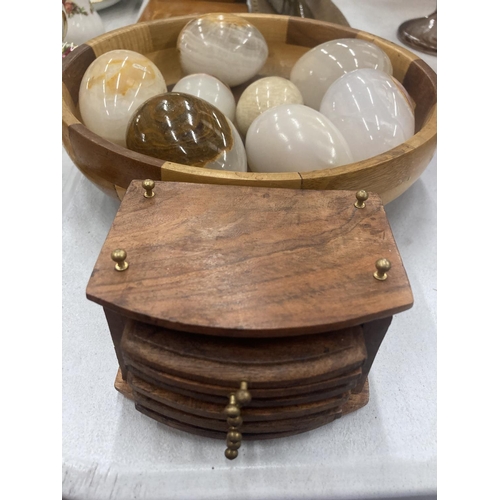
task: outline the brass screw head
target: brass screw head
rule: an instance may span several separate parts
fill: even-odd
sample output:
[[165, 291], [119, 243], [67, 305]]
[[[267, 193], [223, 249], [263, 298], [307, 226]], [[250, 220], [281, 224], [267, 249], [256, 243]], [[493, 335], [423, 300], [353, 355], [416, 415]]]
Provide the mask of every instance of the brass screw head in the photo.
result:
[[225, 455], [227, 459], [231, 460], [235, 459], [238, 455], [238, 451], [237, 450], [233, 450], [228, 448], [228, 449], [225, 450]]
[[364, 190], [360, 190], [356, 193], [356, 197], [357, 201], [355, 202], [354, 206], [359, 209], [365, 208], [366, 205], [365, 202], [368, 198], [369, 197], [368, 193]]
[[239, 428], [242, 424], [242, 420], [241, 416], [237, 416], [239, 417], [228, 417], [227, 420], [228, 425], [232, 427]]
[[386, 280], [388, 276], [387, 273], [391, 268], [391, 263], [386, 258], [382, 258], [382, 259], [377, 260], [375, 264], [377, 270], [374, 274], [373, 276], [378, 280], [382, 281]]
[[127, 254], [125, 250], [121, 249], [115, 249], [111, 254], [111, 259], [116, 263], [115, 266], [115, 270], [120, 271], [124, 271], [128, 269], [129, 265], [125, 260], [127, 256]]
[[145, 190], [144, 195], [145, 198], [150, 198], [154, 197], [155, 194], [153, 190], [155, 186], [155, 182], [151, 179], [147, 179], [142, 182], [142, 186]]
[[233, 430], [232, 430], [227, 433], [227, 441], [232, 442], [241, 442], [242, 438], [242, 434], [240, 432]]

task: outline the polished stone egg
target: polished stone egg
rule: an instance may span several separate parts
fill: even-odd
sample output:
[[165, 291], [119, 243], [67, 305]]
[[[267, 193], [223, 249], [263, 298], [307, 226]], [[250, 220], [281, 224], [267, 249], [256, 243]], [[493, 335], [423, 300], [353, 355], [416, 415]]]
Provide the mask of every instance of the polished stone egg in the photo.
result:
[[341, 132], [350, 147], [354, 161], [360, 161], [385, 152], [403, 143], [412, 137], [415, 131], [415, 124], [413, 102], [404, 88], [397, 80], [381, 71], [373, 69], [359, 69], [343, 76], [331, 85], [324, 96], [319, 111], [326, 116]]
[[261, 114], [265, 111], [273, 107], [283, 104], [303, 104], [302, 95], [296, 86], [290, 81], [282, 77], [272, 76], [259, 79], [248, 86], [241, 95], [236, 108], [236, 125], [239, 131], [245, 136], [252, 122]]
[[179, 92], [189, 94], [203, 99], [212, 104], [225, 114], [228, 119], [234, 122], [236, 106], [235, 99], [230, 89], [222, 82], [213, 76], [206, 74], [193, 74], [184, 77], [177, 82], [171, 92]]
[[126, 143], [130, 150], [167, 161], [187, 165], [222, 170], [247, 171], [247, 163], [244, 145], [235, 127], [220, 110], [203, 99], [187, 94], [175, 92], [170, 92], [153, 97], [140, 106], [134, 114], [128, 127]]
[[268, 48], [266, 40], [257, 28], [244, 19], [232, 14], [207, 14], [191, 21], [186, 24], [179, 34], [177, 42], [177, 47], [179, 51], [181, 66], [185, 74], [204, 73], [212, 75], [231, 87], [241, 84], [249, 80], [257, 74], [267, 60], [268, 54]]
[[93, 61], [85, 72], [79, 90], [79, 107], [83, 122], [88, 129], [102, 137], [124, 147], [127, 127], [131, 117], [138, 107], [150, 98], [167, 90], [165, 81], [159, 70], [153, 62], [141, 54], [128, 50], [113, 50], [103, 54]]
[[359, 39], [335, 39], [316, 46], [300, 57], [291, 70], [290, 79], [299, 89], [304, 99], [304, 104], [318, 110], [322, 99], [326, 91], [334, 81], [350, 71], [362, 68], [369, 68], [378, 69], [392, 76], [392, 64], [386, 53], [373, 43]]
[[335, 167], [347, 164], [352, 162], [352, 156], [348, 145], [340, 132], [326, 117], [317, 111], [304, 105], [296, 104], [284, 104], [267, 110], [257, 117], [250, 126], [246, 136], [246, 146], [249, 169], [254, 172], [303, 172]]

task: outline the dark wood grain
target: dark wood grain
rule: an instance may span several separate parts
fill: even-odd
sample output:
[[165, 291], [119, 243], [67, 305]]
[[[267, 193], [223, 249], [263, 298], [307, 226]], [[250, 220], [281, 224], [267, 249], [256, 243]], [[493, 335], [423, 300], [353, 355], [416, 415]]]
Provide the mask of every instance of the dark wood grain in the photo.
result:
[[357, 387], [352, 391], [358, 393], [362, 391], [378, 351], [388, 329], [392, 321], [392, 316], [389, 317], [373, 321], [366, 324], [362, 327], [365, 346], [366, 348], [367, 358], [362, 367], [362, 375], [358, 381]]
[[304, 335], [286, 340], [280, 339], [227, 339], [170, 331], [135, 321], [128, 321], [121, 342], [121, 350], [127, 364], [139, 363], [159, 371], [187, 379], [206, 383], [237, 387], [242, 379], [247, 381], [250, 389], [257, 388], [281, 388], [312, 383], [334, 377], [360, 367], [367, 358], [361, 328], [357, 327], [315, 336], [312, 341]]
[[[351, 394], [348, 400], [342, 407], [342, 415], [345, 416], [367, 405], [369, 401], [369, 381], [367, 379], [361, 392], [357, 393], [351, 393]], [[133, 391], [126, 381], [122, 377], [119, 369], [115, 381], [115, 389], [127, 398], [133, 401], [134, 400]]]
[[73, 105], [77, 106], [79, 98], [80, 85], [86, 70], [96, 58], [93, 49], [89, 46], [85, 44], [80, 45], [63, 59], [62, 66], [62, 81], [69, 92]]
[[[226, 422], [227, 418], [223, 412], [228, 402], [228, 398], [223, 404], [209, 403], [154, 386], [130, 374], [126, 380], [134, 392], [135, 400], [140, 401], [139, 395], [144, 396], [159, 403], [190, 414]], [[261, 407], [255, 407], [254, 400], [242, 410], [245, 422], [271, 421], [283, 419], [300, 419], [305, 416], [314, 414], [342, 406], [350, 396], [350, 392], [346, 391], [338, 395], [312, 402], [297, 404]]]
[[420, 130], [424, 125], [430, 114], [437, 102], [437, 76], [430, 66], [422, 60], [418, 59], [413, 61], [408, 68], [402, 83], [405, 88], [411, 96], [420, 96], [415, 102], [416, 104], [415, 111], [415, 129]]
[[[226, 440], [227, 431], [223, 432], [199, 427], [182, 422], [158, 413], [136, 403], [135, 407], [139, 412], [157, 421], [170, 427], [197, 435], [210, 438]], [[253, 440], [259, 440], [276, 439], [290, 436], [307, 432], [316, 428], [332, 422], [341, 417], [341, 412], [333, 413], [328, 420], [320, 421], [316, 422], [305, 429], [294, 429], [283, 432], [253, 433], [246, 432], [244, 436], [244, 441]]]
[[[299, 419], [293, 418], [276, 419], [268, 421], [254, 421], [250, 422], [245, 420], [245, 410], [242, 411], [243, 422], [240, 432], [244, 433], [264, 433], [293, 431], [299, 429], [306, 430], [313, 426], [316, 427], [330, 421], [334, 415], [341, 415], [341, 410], [338, 406], [332, 409], [310, 415], [303, 416]], [[228, 425], [226, 421], [217, 419], [201, 417], [193, 414], [184, 412], [167, 405], [159, 403], [138, 393], [135, 393], [135, 403], [141, 406], [150, 409], [157, 413], [194, 426], [223, 432], [228, 430]], [[344, 403], [348, 398], [346, 397]]]
[[[141, 364], [129, 359], [127, 367], [128, 371], [152, 384], [198, 399], [209, 402], [219, 403], [226, 400], [228, 395], [234, 388], [234, 384], [224, 386], [205, 383], [185, 378], [177, 377]], [[252, 396], [263, 401], [262, 405], [266, 405], [265, 401], [271, 400], [275, 401], [279, 398], [292, 398], [306, 402], [314, 400], [316, 394], [321, 394], [336, 390], [342, 386], [356, 385], [361, 375], [361, 367], [345, 374], [335, 375], [330, 378], [314, 383], [287, 387], [265, 388], [252, 388]]]
[[127, 369], [124, 361], [122, 352], [121, 347], [121, 343], [122, 337], [126, 322], [126, 318], [106, 308], [103, 308], [108, 326], [111, 336], [116, 356], [119, 363], [120, 369], [122, 376], [125, 381], [127, 377]]
[[[364, 210], [354, 208], [354, 193], [342, 191], [326, 192], [157, 182], [155, 198], [145, 199], [141, 182], [135, 180], [127, 191], [98, 259], [87, 288], [87, 298], [134, 319], [171, 329], [226, 336], [259, 337], [299, 335], [324, 332], [356, 325], [395, 314], [412, 307], [413, 298], [406, 274], [380, 199], [372, 193]], [[115, 248], [125, 248], [131, 265], [125, 273], [117, 273], [109, 256]], [[383, 256], [392, 262], [389, 280], [380, 281], [373, 279], [375, 261]]]

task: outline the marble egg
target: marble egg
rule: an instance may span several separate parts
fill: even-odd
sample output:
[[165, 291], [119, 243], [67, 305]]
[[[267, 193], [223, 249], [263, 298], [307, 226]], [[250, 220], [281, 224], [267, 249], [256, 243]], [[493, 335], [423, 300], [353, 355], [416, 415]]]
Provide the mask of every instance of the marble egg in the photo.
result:
[[179, 34], [177, 44], [182, 68], [185, 74], [204, 73], [212, 75], [231, 87], [241, 84], [249, 80], [257, 74], [267, 60], [268, 48], [266, 41], [258, 29], [246, 20], [233, 14], [207, 14], [191, 21], [186, 24]]
[[218, 108], [204, 100], [188, 94], [173, 92], [169, 92], [151, 98], [138, 108], [130, 122], [127, 133], [127, 147], [133, 151], [174, 163], [221, 170], [236, 171], [247, 171], [247, 161], [244, 145], [235, 127]]
[[118, 145], [125, 146], [127, 127], [131, 117], [138, 107], [151, 97], [166, 92], [166, 83], [160, 71], [152, 61], [137, 52], [126, 50], [114, 50], [101, 55], [93, 61], [87, 69], [82, 79], [79, 91], [79, 106], [83, 122], [89, 130]]
[[353, 162], [350, 149], [342, 135], [332, 123], [323, 115], [317, 111], [304, 105], [296, 104], [284, 104], [265, 111], [254, 120], [247, 133], [246, 140], [246, 146], [249, 169], [254, 172], [303, 172], [335, 167]]
[[228, 119], [234, 122], [236, 106], [235, 99], [230, 89], [222, 82], [216, 78], [207, 74], [193, 74], [184, 77], [178, 81], [176, 85], [173, 87], [172, 92], [179, 92], [189, 94], [204, 99], [222, 111]]
[[392, 77], [381, 71], [373, 69], [359, 69], [346, 74], [332, 84], [325, 94], [321, 103], [320, 110], [342, 133], [350, 147], [354, 161], [360, 161], [385, 152], [406, 141], [414, 135], [415, 125], [413, 103], [409, 95], [400, 83]]
[[294, 65], [291, 71], [290, 80], [300, 89], [306, 105], [318, 110], [322, 99], [326, 91], [332, 83], [343, 75], [351, 71], [362, 68], [369, 68], [378, 69], [392, 75], [392, 64], [387, 54], [373, 43], [358, 39], [336, 39], [321, 44], [306, 52]]
[[254, 82], [245, 89], [240, 98], [236, 110], [236, 125], [239, 131], [245, 136], [252, 122], [261, 114], [265, 111], [273, 107], [283, 104], [303, 104], [302, 95], [296, 86], [291, 82], [284, 78], [274, 76], [260, 79]]

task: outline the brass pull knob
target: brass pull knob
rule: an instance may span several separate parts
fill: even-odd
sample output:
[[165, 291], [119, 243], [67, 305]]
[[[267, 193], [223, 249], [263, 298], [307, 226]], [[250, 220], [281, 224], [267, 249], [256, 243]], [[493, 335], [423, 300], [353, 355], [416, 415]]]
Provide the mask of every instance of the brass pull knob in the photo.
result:
[[361, 209], [365, 208], [366, 204], [365, 203], [369, 196], [368, 194], [365, 190], [361, 190], [356, 193], [356, 197], [357, 201], [353, 204], [356, 208]]
[[111, 259], [116, 263], [115, 266], [115, 270], [118, 271], [124, 271], [128, 269], [129, 265], [125, 260], [127, 256], [127, 254], [125, 250], [121, 249], [115, 249], [111, 254]]
[[243, 422], [241, 415], [241, 407], [251, 402], [251, 396], [248, 390], [247, 382], [242, 381], [240, 387], [236, 392], [229, 395], [229, 404], [224, 408], [224, 413], [227, 417], [227, 421], [229, 428], [226, 438], [227, 447], [225, 451], [225, 456], [230, 460], [235, 459], [238, 455], [238, 449], [240, 448], [242, 440], [242, 434], [238, 430], [241, 426]]
[[383, 258], [378, 260], [377, 260], [375, 264], [377, 270], [374, 274], [373, 276], [378, 280], [382, 281], [386, 280], [388, 276], [387, 273], [391, 268], [391, 264], [388, 259]]
[[154, 197], [155, 194], [153, 190], [155, 186], [155, 182], [153, 180], [147, 179], [142, 182], [142, 186], [145, 190], [144, 195], [145, 198], [150, 198]]

